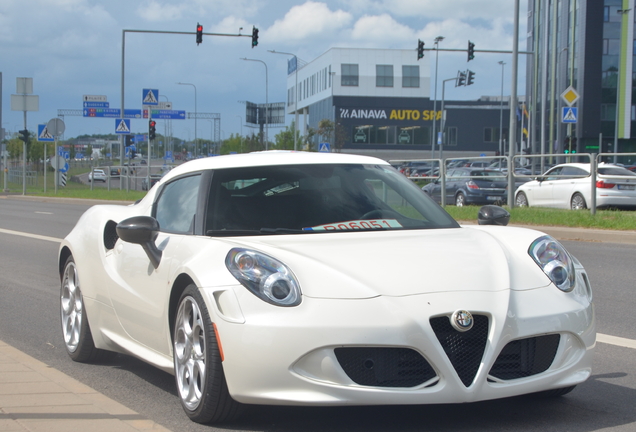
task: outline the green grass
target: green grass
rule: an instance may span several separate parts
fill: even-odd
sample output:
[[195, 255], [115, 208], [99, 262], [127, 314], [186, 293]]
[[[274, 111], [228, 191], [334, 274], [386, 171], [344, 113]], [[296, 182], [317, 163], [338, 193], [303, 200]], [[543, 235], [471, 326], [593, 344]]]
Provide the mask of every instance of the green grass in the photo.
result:
[[[504, 207], [511, 213], [510, 224], [530, 225], [553, 226], [575, 227], [616, 230], [636, 230], [636, 212], [632, 211], [610, 210], [597, 210], [596, 215], [592, 215], [589, 210], [583, 210], [577, 211], [531, 207], [515, 208], [511, 209]], [[445, 210], [458, 221], [477, 221], [477, 216], [480, 206], [468, 206], [462, 207], [446, 206]]]

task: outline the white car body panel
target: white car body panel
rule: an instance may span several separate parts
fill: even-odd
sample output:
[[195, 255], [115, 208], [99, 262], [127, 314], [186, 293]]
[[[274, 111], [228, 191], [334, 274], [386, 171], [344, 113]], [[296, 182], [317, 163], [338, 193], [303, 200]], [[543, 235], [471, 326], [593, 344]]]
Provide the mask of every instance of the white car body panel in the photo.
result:
[[[321, 233], [317, 234], [217, 237], [160, 233], [155, 243], [164, 255], [155, 269], [141, 246], [117, 240], [112, 250], [104, 247], [104, 227], [109, 220], [118, 223], [132, 216], [152, 215], [152, 204], [161, 185], [178, 176], [199, 170], [256, 164], [309, 164], [330, 161], [386, 165], [384, 161], [358, 156], [278, 153], [274, 163], [271, 155], [255, 154], [197, 160], [174, 169], [135, 206], [96, 206], [87, 211], [61, 245], [61, 258], [68, 249], [76, 261], [95, 347], [130, 354], [172, 374], [172, 346], [169, 317], [171, 293], [179, 277], [188, 276], [199, 288], [217, 330], [225, 357], [223, 368], [231, 396], [239, 402], [290, 405], [414, 404], [472, 402], [571, 386], [585, 381], [591, 373], [595, 333], [594, 309], [585, 271], [577, 262], [576, 286], [572, 292], [559, 291], [528, 254], [529, 245], [544, 234], [535, 230], [494, 226], [467, 226], [449, 229]], [[416, 351], [430, 363], [437, 376], [434, 380], [409, 388], [377, 388], [356, 384], [342, 369], [333, 351], [338, 347], [403, 347]], [[224, 265], [226, 255], [235, 246], [258, 251], [276, 258], [292, 269], [301, 286], [302, 302], [296, 307], [280, 307], [265, 302], [242, 286]], [[428, 321], [433, 317], [449, 315], [461, 308], [489, 318], [487, 342], [480, 366], [471, 385], [463, 385]], [[543, 373], [511, 381], [487, 376], [503, 347], [513, 340], [551, 334], [561, 335], [554, 363]]]

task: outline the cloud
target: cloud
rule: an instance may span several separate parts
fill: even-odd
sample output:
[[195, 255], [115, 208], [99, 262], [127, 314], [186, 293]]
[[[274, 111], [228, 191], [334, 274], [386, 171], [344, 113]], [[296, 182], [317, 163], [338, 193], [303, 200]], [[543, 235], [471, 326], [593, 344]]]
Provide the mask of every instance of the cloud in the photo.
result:
[[[434, 0], [382, 0], [382, 4], [386, 10], [395, 15], [402, 16], [420, 16], [429, 19], [443, 19], [449, 17], [462, 20], [481, 19], [486, 19], [490, 20], [493, 16], [505, 17], [511, 22], [514, 14], [514, 2], [510, 0], [490, 0], [477, 2], [474, 0], [448, 0], [444, 1]], [[521, 11], [527, 10], [527, 0], [522, 0], [523, 5], [519, 6]], [[375, 7], [376, 2], [369, 2]]]
[[152, 22], [156, 22], [169, 21], [181, 18], [184, 10], [186, 10], [186, 5], [182, 3], [178, 4], [171, 3], [169, 4], [162, 4], [154, 0], [145, 2], [137, 8], [137, 14], [145, 20]]
[[326, 34], [337, 31], [346, 26], [351, 22], [352, 18], [351, 14], [342, 10], [332, 11], [323, 3], [309, 1], [299, 6], [294, 6], [287, 12], [282, 20], [276, 20], [272, 26], [264, 32], [264, 37], [270, 42], [283, 42], [291, 40], [300, 40], [321, 34]]
[[364, 16], [356, 22], [351, 32], [351, 36], [353, 40], [367, 43], [373, 46], [379, 46], [386, 48], [392, 45], [401, 43], [403, 44], [414, 40], [415, 36], [415, 31], [409, 27], [398, 22], [386, 13], [378, 16]]

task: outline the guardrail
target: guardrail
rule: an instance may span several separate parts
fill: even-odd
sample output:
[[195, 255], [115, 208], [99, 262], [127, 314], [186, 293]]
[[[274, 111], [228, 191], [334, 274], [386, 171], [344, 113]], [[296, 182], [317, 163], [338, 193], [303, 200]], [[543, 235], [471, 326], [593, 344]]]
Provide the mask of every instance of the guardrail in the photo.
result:
[[[511, 156], [489, 156], [437, 159], [433, 158], [393, 160], [388, 161], [412, 180], [439, 180], [441, 189], [440, 199], [442, 207], [446, 205], [446, 190], [447, 170], [456, 166], [482, 168], [488, 168], [500, 170], [508, 182], [508, 192], [507, 203], [512, 209], [515, 205], [515, 193], [517, 180], [530, 180], [538, 177], [552, 167], [562, 163], [576, 162], [590, 164], [590, 175], [551, 175], [550, 178], [590, 178], [591, 200], [589, 207], [591, 214], [596, 214], [596, 179], [608, 177], [598, 173], [598, 164], [602, 162], [604, 158], [611, 160], [617, 157], [636, 156], [636, 153], [578, 153], [569, 155], [559, 154], [523, 154]], [[530, 169], [530, 174], [517, 172], [522, 168]], [[479, 178], [475, 176], [459, 176], [458, 178]], [[515, 170], [509, 171], [508, 166], [515, 166]], [[622, 178], [634, 178], [625, 176], [611, 176]], [[484, 166], [486, 161], [490, 162], [489, 166]]]

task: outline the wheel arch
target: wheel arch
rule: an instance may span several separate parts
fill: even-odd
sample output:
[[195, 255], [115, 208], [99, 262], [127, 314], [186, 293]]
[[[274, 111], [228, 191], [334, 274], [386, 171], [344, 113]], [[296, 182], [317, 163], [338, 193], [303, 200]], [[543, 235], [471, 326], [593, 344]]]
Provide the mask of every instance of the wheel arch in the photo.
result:
[[60, 280], [61, 280], [63, 276], [64, 269], [67, 259], [73, 254], [68, 246], [63, 246], [60, 251], [59, 253], [58, 272], [59, 270]]
[[179, 300], [183, 292], [187, 286], [194, 283], [193, 279], [187, 273], [181, 273], [174, 281], [170, 295], [168, 315], [169, 323], [168, 322], [171, 339], [173, 339], [173, 331], [174, 331], [172, 323], [173, 323], [176, 316], [177, 309]]

